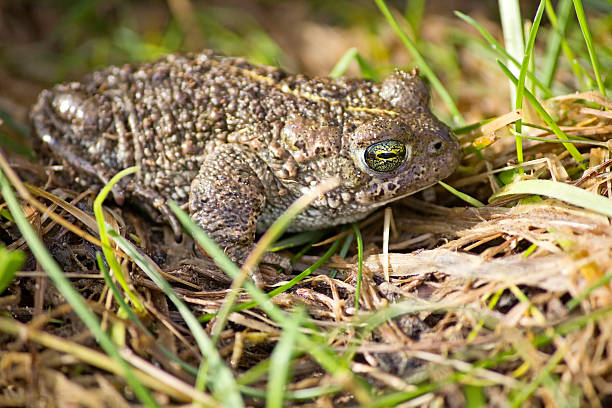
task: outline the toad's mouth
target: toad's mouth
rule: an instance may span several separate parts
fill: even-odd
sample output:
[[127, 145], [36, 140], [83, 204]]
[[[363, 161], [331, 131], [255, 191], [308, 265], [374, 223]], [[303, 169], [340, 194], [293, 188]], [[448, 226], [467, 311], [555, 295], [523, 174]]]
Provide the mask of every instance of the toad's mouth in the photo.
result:
[[371, 196], [365, 197], [360, 198], [358, 193], [356, 202], [367, 206], [371, 209], [377, 208], [385, 205], [394, 201], [399, 200], [412, 195], [428, 188], [438, 183], [435, 181], [431, 183], [409, 191], [403, 194], [393, 196], [389, 198], [380, 201], [376, 200], [372, 200]]

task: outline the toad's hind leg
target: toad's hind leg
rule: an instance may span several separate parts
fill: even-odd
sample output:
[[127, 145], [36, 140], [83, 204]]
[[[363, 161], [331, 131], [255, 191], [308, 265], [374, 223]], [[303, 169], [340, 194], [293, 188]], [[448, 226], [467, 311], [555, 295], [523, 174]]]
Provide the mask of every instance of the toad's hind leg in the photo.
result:
[[[191, 185], [189, 201], [190, 214], [193, 220], [208, 233], [211, 238], [219, 244], [233, 261], [242, 265], [254, 246], [257, 220], [264, 208], [266, 200], [264, 185], [259, 175], [268, 171], [259, 158], [245, 146], [237, 145], [221, 145], [208, 155]], [[291, 268], [288, 260], [275, 253], [266, 253], [261, 262], [279, 266], [286, 270]]]

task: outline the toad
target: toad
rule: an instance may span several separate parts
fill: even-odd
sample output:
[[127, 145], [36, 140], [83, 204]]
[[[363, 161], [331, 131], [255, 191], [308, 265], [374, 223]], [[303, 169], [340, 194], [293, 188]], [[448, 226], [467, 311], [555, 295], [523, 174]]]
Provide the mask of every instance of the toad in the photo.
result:
[[[235, 262], [242, 263], [254, 245], [256, 233], [264, 231], [294, 200], [326, 178], [339, 175], [340, 185], [320, 197], [292, 221], [289, 231], [312, 230], [355, 221], [363, 218], [379, 207], [423, 189], [450, 175], [459, 164], [460, 145], [446, 126], [430, 112], [428, 89], [415, 72], [396, 71], [380, 83], [362, 79], [312, 77], [288, 74], [277, 68], [251, 65], [245, 59], [216, 56], [211, 51], [186, 55], [169, 55], [152, 63], [111, 67], [88, 75], [83, 81], [60, 84], [41, 93], [31, 112], [34, 133], [52, 153], [75, 171], [79, 182], [89, 186], [102, 186], [118, 171], [137, 164], [141, 169], [135, 176], [123, 179], [112, 192], [119, 205], [126, 200], [143, 208], [157, 219], [169, 220], [177, 234], [180, 230], [166, 203], [169, 199], [188, 207], [192, 219], [214, 239]], [[287, 266], [279, 255], [268, 252], [262, 262]]]

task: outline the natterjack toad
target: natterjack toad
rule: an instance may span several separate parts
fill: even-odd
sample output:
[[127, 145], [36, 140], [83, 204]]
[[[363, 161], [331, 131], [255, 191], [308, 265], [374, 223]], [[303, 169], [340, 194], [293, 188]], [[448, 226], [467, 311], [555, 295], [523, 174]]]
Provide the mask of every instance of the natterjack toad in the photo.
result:
[[[91, 74], [81, 82], [61, 84], [42, 92], [31, 113], [35, 134], [50, 148], [51, 152], [75, 169], [80, 183], [98, 186], [108, 181], [117, 171], [137, 164], [142, 168], [135, 176], [124, 179], [113, 192], [119, 205], [126, 199], [155, 215], [160, 213], [178, 229], [165, 203], [169, 200], [188, 205], [191, 216], [235, 261], [242, 262], [252, 248], [256, 233], [265, 230], [296, 198], [325, 178], [340, 175], [341, 185], [318, 199], [293, 221], [289, 231], [311, 230], [359, 220], [381, 205], [419, 191], [450, 175], [460, 160], [460, 147], [448, 128], [429, 112], [429, 93], [416, 72], [397, 71], [380, 83], [359, 79], [310, 78], [302, 75], [290, 75], [276, 68], [252, 66], [243, 59], [227, 58], [205, 52], [194, 55], [171, 55], [151, 63], [110, 68]], [[263, 262], [281, 263], [278, 256], [269, 253]]]

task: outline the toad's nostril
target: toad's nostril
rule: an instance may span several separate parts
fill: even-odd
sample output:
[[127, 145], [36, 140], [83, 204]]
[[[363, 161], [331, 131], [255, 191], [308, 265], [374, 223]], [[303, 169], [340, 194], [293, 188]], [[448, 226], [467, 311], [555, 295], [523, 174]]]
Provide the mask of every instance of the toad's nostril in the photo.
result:
[[430, 143], [429, 148], [429, 153], [432, 154], [439, 154], [442, 149], [443, 145], [442, 141], [438, 141], [440, 140]]

